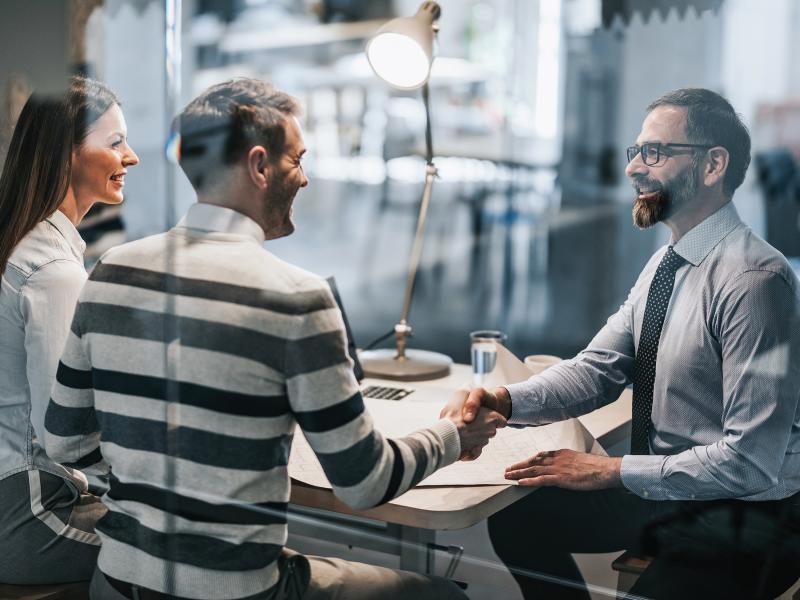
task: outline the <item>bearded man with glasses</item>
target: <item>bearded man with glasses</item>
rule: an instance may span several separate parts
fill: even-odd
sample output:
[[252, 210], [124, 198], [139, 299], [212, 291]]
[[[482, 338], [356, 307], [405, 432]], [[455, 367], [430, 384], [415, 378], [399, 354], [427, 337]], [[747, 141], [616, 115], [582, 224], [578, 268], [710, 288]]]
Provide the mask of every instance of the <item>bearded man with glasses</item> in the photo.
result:
[[750, 163], [750, 136], [728, 101], [706, 89], [679, 89], [651, 103], [636, 144], [627, 149], [627, 174], [634, 189], [633, 221], [641, 229], [663, 222], [672, 233], [669, 245], [658, 250], [645, 267], [625, 302], [581, 353], [522, 383], [488, 390], [473, 389], [464, 408], [466, 422], [481, 405], [497, 410], [513, 424], [541, 425], [587, 413], [616, 400], [627, 385], [633, 384], [631, 452], [623, 457], [603, 457], [566, 450], [540, 453], [507, 468], [505, 476], [524, 486], [544, 487], [489, 519], [489, 532], [496, 552], [515, 577], [525, 598], [589, 598], [587, 587], [570, 553], [630, 551], [653, 559], [630, 592], [649, 598], [776, 598], [800, 576], [800, 284], [783, 256], [742, 223], [731, 201]]

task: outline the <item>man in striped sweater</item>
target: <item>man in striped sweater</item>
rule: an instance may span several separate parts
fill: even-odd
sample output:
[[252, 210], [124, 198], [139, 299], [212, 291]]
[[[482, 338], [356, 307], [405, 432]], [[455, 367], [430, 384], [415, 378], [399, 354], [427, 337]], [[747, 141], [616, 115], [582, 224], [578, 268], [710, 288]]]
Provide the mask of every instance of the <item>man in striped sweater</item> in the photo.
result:
[[295, 422], [303, 429], [338, 497], [357, 509], [386, 502], [461, 455], [476, 454], [505, 420], [495, 412], [483, 412], [475, 424], [465, 425], [460, 415], [466, 392], [450, 399], [443, 419], [402, 439], [386, 439], [373, 428], [351, 368], [342, 317], [324, 280], [278, 259], [264, 249], [262, 242], [292, 233], [291, 205], [297, 191], [308, 184], [300, 163], [304, 149], [295, 100], [264, 83], [245, 79], [215, 85], [188, 105], [177, 121], [181, 135], [181, 165], [197, 192], [199, 201], [171, 231], [117, 247], [101, 257], [81, 295], [46, 417], [47, 450], [54, 459], [90, 473], [110, 473], [110, 489], [103, 499], [109, 512], [96, 526], [102, 542], [91, 598], [190, 598], [194, 599], [317, 598], [463, 598], [463, 593], [446, 580], [334, 559], [301, 557], [286, 550], [286, 511], [290, 493], [287, 464]]

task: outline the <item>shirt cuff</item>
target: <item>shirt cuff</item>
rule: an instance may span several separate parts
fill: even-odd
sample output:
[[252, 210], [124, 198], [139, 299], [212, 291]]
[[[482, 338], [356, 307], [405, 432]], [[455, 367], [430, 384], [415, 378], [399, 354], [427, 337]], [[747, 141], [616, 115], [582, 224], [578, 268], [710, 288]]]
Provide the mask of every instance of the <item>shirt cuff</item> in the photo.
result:
[[457, 427], [453, 421], [445, 418], [436, 422], [431, 428], [437, 437], [441, 440], [443, 447], [443, 453], [441, 463], [437, 466], [440, 468], [451, 464], [457, 460], [461, 454], [461, 445]]
[[536, 393], [535, 387], [529, 380], [524, 382], [502, 386], [508, 391], [511, 402], [511, 413], [507, 423], [512, 424], [528, 424], [533, 425], [537, 424], [537, 414], [541, 408], [542, 403], [540, 395]]
[[622, 461], [620, 471], [621, 480], [624, 487], [636, 495], [648, 500], [660, 500], [667, 499], [667, 491], [663, 483], [663, 467], [667, 457], [656, 455], [624, 455]]

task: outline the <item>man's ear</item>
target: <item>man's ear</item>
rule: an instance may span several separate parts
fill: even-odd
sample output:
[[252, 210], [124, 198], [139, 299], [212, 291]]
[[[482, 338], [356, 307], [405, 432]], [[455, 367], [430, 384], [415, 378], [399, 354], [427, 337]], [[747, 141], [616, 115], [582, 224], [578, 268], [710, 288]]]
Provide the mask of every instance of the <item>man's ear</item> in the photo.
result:
[[707, 155], [707, 160], [705, 168], [703, 172], [703, 182], [708, 187], [713, 187], [723, 181], [728, 167], [730, 158], [728, 150], [720, 146], [715, 146], [708, 150]]
[[262, 146], [258, 145], [251, 147], [247, 154], [246, 166], [248, 175], [253, 184], [259, 189], [264, 190], [268, 185], [268, 157], [266, 149]]

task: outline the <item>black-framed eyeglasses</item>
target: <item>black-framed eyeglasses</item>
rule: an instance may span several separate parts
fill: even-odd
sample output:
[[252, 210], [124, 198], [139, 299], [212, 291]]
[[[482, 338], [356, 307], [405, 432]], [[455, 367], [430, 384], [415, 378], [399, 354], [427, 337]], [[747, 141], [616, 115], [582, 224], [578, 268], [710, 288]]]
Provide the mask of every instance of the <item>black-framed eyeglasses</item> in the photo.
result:
[[646, 142], [640, 146], [636, 145], [628, 147], [626, 151], [629, 164], [641, 152], [643, 163], [648, 166], [654, 166], [658, 165], [667, 158], [674, 155], [690, 153], [696, 150], [707, 150], [713, 147], [712, 145], [686, 144], [676, 143]]

